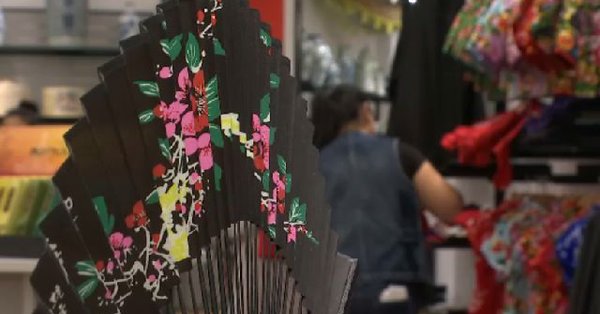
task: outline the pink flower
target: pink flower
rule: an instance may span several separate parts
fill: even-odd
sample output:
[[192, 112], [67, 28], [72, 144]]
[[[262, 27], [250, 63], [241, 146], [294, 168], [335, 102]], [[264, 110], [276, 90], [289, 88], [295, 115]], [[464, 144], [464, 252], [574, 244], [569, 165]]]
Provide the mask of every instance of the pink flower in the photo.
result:
[[194, 184], [200, 180], [201, 178], [199, 174], [195, 172], [193, 173], [192, 173], [189, 179], [189, 183], [193, 185]]
[[122, 252], [122, 251], [126, 251], [130, 249], [133, 243], [133, 242], [132, 238], [128, 236], [126, 238], [122, 233], [118, 232], [114, 232], [116, 233], [111, 234], [109, 238], [109, 242], [114, 252], [114, 257], [118, 260], [120, 260]]
[[297, 236], [297, 230], [296, 226], [289, 226], [287, 241], [288, 239], [288, 243], [296, 242]]
[[111, 246], [112, 247], [116, 249], [119, 248], [121, 248], [123, 239], [124, 239], [124, 235], [122, 233], [118, 232], [117, 232], [110, 235], [109, 239]]
[[200, 137], [198, 141], [199, 146], [201, 147], [200, 156], [200, 160], [201, 170], [204, 171], [212, 168], [213, 166], [213, 160], [212, 151], [210, 143], [210, 137], [209, 133], [205, 133], [200, 136]]
[[180, 101], [175, 101], [168, 105], [162, 101], [153, 109], [154, 115], [166, 121], [171, 121], [176, 123], [180, 123], [181, 115], [184, 113], [188, 106], [185, 104], [178, 102]]
[[112, 299], [113, 295], [112, 297], [112, 292], [109, 290], [110, 289], [105, 287], [105, 293], [104, 298], [108, 300]]
[[179, 89], [176, 93], [176, 96], [175, 96], [178, 101], [188, 98], [188, 93], [192, 85], [191, 81], [190, 81], [188, 68], [186, 67], [181, 70], [178, 76], [178, 81]]
[[165, 79], [172, 77], [173, 73], [173, 68], [171, 67], [167, 67], [165, 66], [160, 69], [158, 73], [160, 78]]
[[252, 138], [254, 142], [253, 152], [254, 154], [254, 164], [256, 169], [260, 171], [264, 171], [269, 169], [270, 147], [270, 128], [266, 125], [261, 125], [260, 118], [255, 113], [253, 116], [253, 131]]
[[156, 277], [155, 275], [152, 275], [148, 276], [148, 282], [151, 283], [155, 281], [156, 281]]
[[188, 106], [185, 104], [181, 103], [177, 101], [175, 101], [169, 105], [166, 114], [166, 119], [170, 120], [176, 123], [180, 123], [181, 115], [184, 113]]
[[193, 136], [196, 134], [195, 125], [195, 121], [193, 112], [189, 111], [189, 112], [185, 113], [182, 119], [182, 127], [183, 135], [188, 136]]
[[153, 267], [158, 271], [162, 270], [164, 266], [164, 264], [163, 266], [160, 260], [156, 260], [152, 262]]
[[108, 261], [106, 268], [107, 272], [110, 274], [112, 274], [115, 266], [113, 261], [111, 260], [112, 261]]
[[210, 133], [203, 133], [200, 137], [196, 138], [186, 138], [184, 141], [187, 156], [189, 156], [199, 152], [200, 167], [202, 171], [208, 170], [212, 168], [214, 163], [213, 161], [212, 150], [210, 142]]
[[168, 138], [170, 138], [174, 136], [176, 131], [176, 124], [171, 122], [170, 122], [166, 124], [165, 123], [166, 134]]
[[275, 171], [272, 176], [274, 182], [277, 188], [285, 189], [285, 183], [282, 179], [281, 181], [281, 176], [279, 172], [277, 171]]
[[269, 225], [273, 225], [276, 224], [276, 210], [271, 209], [268, 213], [268, 223]]

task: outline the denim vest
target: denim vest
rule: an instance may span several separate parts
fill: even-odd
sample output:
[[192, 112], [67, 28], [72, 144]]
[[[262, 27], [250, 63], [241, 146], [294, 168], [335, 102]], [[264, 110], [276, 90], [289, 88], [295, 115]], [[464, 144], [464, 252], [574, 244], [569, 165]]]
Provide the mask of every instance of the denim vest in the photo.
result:
[[320, 159], [320, 170], [326, 181], [326, 195], [332, 207], [332, 227], [340, 236], [339, 249], [342, 253], [358, 259], [358, 286], [376, 286], [380, 289], [391, 283], [421, 283], [430, 281], [424, 243], [424, 237], [421, 231], [420, 209], [416, 193], [411, 181], [404, 172], [401, 166], [397, 142], [393, 138], [375, 136], [356, 132], [344, 134], [321, 150]]

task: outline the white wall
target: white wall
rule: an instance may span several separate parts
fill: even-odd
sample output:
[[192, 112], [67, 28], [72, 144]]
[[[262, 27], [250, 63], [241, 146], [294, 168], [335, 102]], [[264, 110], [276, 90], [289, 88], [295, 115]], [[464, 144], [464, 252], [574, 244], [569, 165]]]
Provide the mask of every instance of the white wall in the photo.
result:
[[356, 56], [362, 47], [370, 47], [371, 53], [379, 61], [383, 68], [390, 68], [395, 52], [398, 34], [389, 35], [371, 30], [366, 27], [361, 25], [358, 17], [354, 16], [349, 16], [341, 10], [337, 10], [323, 0], [301, 0], [303, 4], [303, 27], [307, 33], [320, 33], [328, 43], [336, 50], [339, 45], [344, 44], [348, 45]]

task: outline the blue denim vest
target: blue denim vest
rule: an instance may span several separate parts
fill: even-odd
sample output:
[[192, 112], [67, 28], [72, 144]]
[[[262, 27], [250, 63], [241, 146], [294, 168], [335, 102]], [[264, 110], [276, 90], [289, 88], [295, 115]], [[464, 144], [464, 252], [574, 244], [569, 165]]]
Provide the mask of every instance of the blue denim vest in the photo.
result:
[[332, 227], [340, 236], [339, 250], [343, 253], [358, 259], [358, 290], [365, 285], [381, 289], [391, 283], [400, 283], [404, 284], [430, 282], [423, 235], [421, 231], [420, 209], [416, 193], [411, 181], [404, 172], [401, 166], [397, 142], [393, 139], [355, 132], [344, 134], [321, 150], [320, 159], [320, 170], [326, 180], [326, 195], [332, 207]]

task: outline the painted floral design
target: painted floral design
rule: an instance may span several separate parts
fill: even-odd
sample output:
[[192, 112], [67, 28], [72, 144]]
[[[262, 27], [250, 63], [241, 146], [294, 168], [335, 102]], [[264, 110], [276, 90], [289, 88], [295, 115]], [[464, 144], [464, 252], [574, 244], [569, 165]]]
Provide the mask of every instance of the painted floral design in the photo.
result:
[[119, 232], [115, 232], [109, 237], [109, 241], [110, 245], [113, 250], [115, 259], [119, 261], [126, 257], [131, 253], [131, 248], [133, 243], [133, 239], [129, 236], [125, 236]]
[[[168, 101], [158, 92], [151, 92], [154, 85], [158, 86], [157, 82], [138, 82], [140, 92], [150, 97], [160, 98], [158, 105], [151, 110], [140, 113], [140, 123], [144, 124], [158, 122], [164, 125], [166, 139], [159, 141], [160, 149], [171, 164], [156, 164], [153, 169], [153, 175], [156, 181], [154, 194], [147, 197], [146, 202], [159, 202], [162, 209], [161, 217], [165, 223], [164, 234], [160, 235], [162, 246], [177, 262], [189, 257], [188, 237], [198, 230], [198, 219], [202, 218], [206, 209], [204, 203], [207, 189], [212, 187], [220, 192], [221, 167], [214, 160], [213, 153], [224, 146], [224, 138], [235, 139], [241, 144], [240, 151], [252, 161], [256, 178], [262, 186], [260, 198], [260, 210], [266, 214], [269, 225], [269, 232], [272, 237], [276, 236], [275, 228], [277, 216], [286, 213], [286, 195], [291, 192], [291, 175], [285, 168], [285, 161], [280, 157], [278, 170], [271, 174], [270, 163], [275, 130], [270, 128], [270, 92], [260, 99], [259, 112], [250, 116], [252, 129], [247, 134], [240, 129], [239, 115], [235, 113], [222, 113], [220, 107], [218, 77], [206, 77], [202, 60], [206, 53], [207, 45], [200, 45], [199, 39], [202, 43], [211, 42], [214, 55], [225, 56], [228, 50], [219, 39], [214, 37], [213, 31], [218, 21], [218, 12], [222, 7], [221, 1], [211, 1], [210, 7], [197, 12], [198, 34], [181, 34], [163, 42], [163, 49], [172, 61], [183, 57], [187, 66], [178, 69], [171, 65], [157, 65], [157, 79], [176, 79], [177, 87], [172, 100]], [[285, 230], [290, 234], [289, 241], [294, 242], [298, 232], [314, 239], [305, 226], [306, 205], [294, 207], [294, 216], [289, 219]], [[259, 35], [266, 47], [272, 46], [272, 39], [266, 30], [262, 29]], [[128, 225], [136, 225], [140, 220], [142, 211], [138, 210], [128, 217]], [[269, 80], [273, 89], [279, 87], [279, 76], [271, 73]], [[145, 285], [150, 286], [157, 278], [147, 276]], [[211, 170], [214, 180], [209, 180]], [[304, 215], [299, 215], [298, 210], [304, 211]]]
[[49, 300], [50, 311], [53, 313], [60, 314], [68, 314], [66, 304], [63, 299], [64, 299], [65, 295], [60, 286], [58, 285], [59, 284], [55, 285], [54, 290], [51, 294]]

